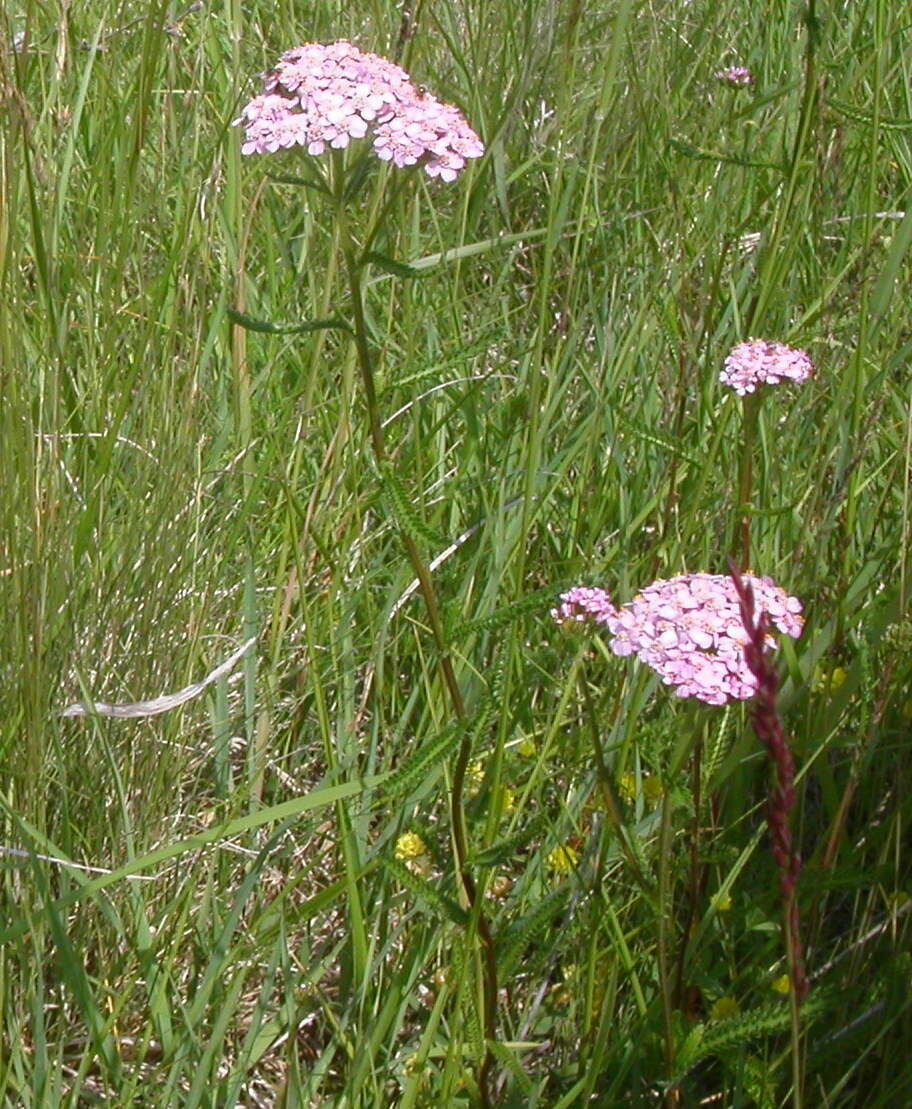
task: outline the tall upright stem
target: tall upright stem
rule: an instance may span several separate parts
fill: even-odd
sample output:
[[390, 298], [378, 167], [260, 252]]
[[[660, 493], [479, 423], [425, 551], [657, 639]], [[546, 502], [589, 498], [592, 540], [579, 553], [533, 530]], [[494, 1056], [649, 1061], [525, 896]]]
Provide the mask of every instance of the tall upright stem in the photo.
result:
[[732, 542], [732, 555], [741, 570], [746, 571], [749, 567], [750, 561], [751, 502], [753, 479], [753, 455], [757, 434], [761, 397], [754, 393], [744, 397], [742, 403], [742, 439], [738, 478], [737, 497], [735, 509], [735, 530]]
[[[471, 738], [464, 730], [453, 768], [449, 805], [456, 870], [480, 943], [483, 1025], [486, 1042], [496, 1037], [497, 994], [497, 966], [493, 937], [468, 861], [468, 842], [464, 804], [464, 786], [471, 750]], [[364, 315], [361, 254], [349, 230], [342, 191], [343, 176], [338, 162], [335, 185], [336, 205], [353, 317], [358, 367], [364, 391], [372, 450], [379, 466], [389, 461], [377, 399], [371, 349]], [[429, 568], [411, 535], [400, 527], [400, 537], [419, 585], [437, 651], [439, 668], [455, 715], [461, 723], [468, 724], [468, 715], [453, 665], [443, 626], [439, 604]], [[487, 1045], [478, 1075], [481, 1104], [485, 1109], [492, 1105], [489, 1084], [493, 1057]]]
[[662, 1002], [666, 1077], [669, 1083], [665, 1096], [665, 1109], [672, 1109], [679, 1104], [679, 1088], [671, 1082], [674, 1073], [675, 1055], [674, 1007], [670, 969], [670, 941], [669, 931], [672, 917], [671, 894], [671, 857], [673, 846], [673, 828], [672, 821], [673, 803], [670, 789], [666, 789], [663, 798], [659, 838], [658, 881], [658, 963], [659, 983]]

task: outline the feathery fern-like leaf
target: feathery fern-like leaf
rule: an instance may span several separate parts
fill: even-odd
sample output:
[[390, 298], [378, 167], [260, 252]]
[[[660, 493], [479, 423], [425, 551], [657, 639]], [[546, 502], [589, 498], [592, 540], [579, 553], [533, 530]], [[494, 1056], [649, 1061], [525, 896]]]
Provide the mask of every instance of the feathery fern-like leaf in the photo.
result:
[[412, 871], [400, 860], [386, 857], [382, 861], [382, 865], [405, 887], [423, 902], [435, 909], [440, 916], [464, 928], [468, 919], [467, 913], [452, 899], [443, 894], [430, 883]]
[[383, 489], [392, 507], [396, 521], [400, 529], [414, 539], [421, 539], [433, 549], [438, 549], [446, 545], [446, 540], [425, 524], [415, 510], [414, 501], [400, 480], [391, 464], [383, 463], [380, 467], [380, 475]]
[[531, 939], [563, 910], [569, 895], [569, 887], [562, 885], [543, 899], [531, 910], [508, 927], [501, 936], [498, 945], [498, 963], [501, 979], [506, 979], [515, 967]]

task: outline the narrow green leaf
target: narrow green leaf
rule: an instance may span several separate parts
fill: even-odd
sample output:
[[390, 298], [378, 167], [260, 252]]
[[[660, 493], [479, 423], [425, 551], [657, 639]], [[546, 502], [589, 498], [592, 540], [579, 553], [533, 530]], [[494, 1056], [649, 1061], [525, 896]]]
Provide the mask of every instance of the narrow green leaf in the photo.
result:
[[283, 184], [288, 184], [300, 187], [309, 188], [313, 189], [327, 196], [331, 196], [330, 191], [323, 182], [315, 178], [308, 178], [287, 174], [268, 174], [268, 179], [273, 182]]
[[392, 464], [385, 463], [379, 468], [384, 489], [392, 505], [398, 526], [414, 540], [422, 539], [431, 549], [445, 547], [446, 541], [424, 523], [415, 509], [414, 499], [400, 480]]
[[225, 310], [231, 321], [249, 331], [270, 334], [290, 334], [307, 333], [321, 330], [338, 329], [352, 333], [352, 328], [342, 317], [333, 317], [326, 319], [306, 322], [298, 324], [276, 324], [255, 318], [229, 307]]
[[502, 935], [498, 944], [498, 966], [500, 977], [504, 980], [512, 971], [532, 938], [563, 910], [568, 896], [568, 888], [564, 885], [552, 892], [536, 905], [526, 914], [513, 923]]
[[877, 280], [871, 299], [871, 314], [878, 323], [887, 310], [899, 277], [901, 266], [912, 241], [912, 206], [908, 206], [904, 217], [892, 237], [884, 266]]
[[488, 1040], [487, 1043], [492, 1055], [508, 1069], [515, 1080], [523, 1097], [527, 1098], [531, 1095], [533, 1088], [532, 1081], [523, 1069], [514, 1052], [505, 1045], [497, 1041]]
[[420, 748], [416, 754], [405, 760], [401, 766], [386, 779], [386, 798], [389, 804], [396, 795], [413, 787], [429, 770], [443, 761], [458, 743], [462, 731], [461, 727], [452, 726], [440, 733], [436, 739]]
[[726, 154], [697, 147], [678, 139], [672, 138], [668, 141], [670, 147], [679, 154], [692, 159], [749, 167], [773, 169], [784, 174], [786, 171], [786, 167], [778, 163], [761, 160], [756, 160], [733, 154]]
[[[56, 910], [81, 900], [109, 886], [153, 868], [164, 862], [223, 839], [228, 839], [257, 827], [329, 805], [339, 800], [354, 796], [389, 780], [389, 775], [381, 774], [318, 789], [307, 795], [286, 801], [207, 829], [191, 836], [163, 846], [116, 869], [95, 878], [76, 889], [48, 904], [46, 911]], [[30, 922], [25, 920], [0, 932], [0, 944], [24, 934], [30, 929]]]
[[518, 851], [526, 847], [543, 830], [549, 825], [549, 814], [543, 813], [527, 822], [522, 831], [514, 835], [498, 841], [472, 855], [469, 860], [470, 865], [474, 866], [491, 867], [502, 865], [514, 858]]
[[370, 264], [388, 274], [404, 278], [415, 278], [423, 276], [423, 272], [413, 266], [396, 260], [379, 252], [369, 251], [363, 255], [362, 261]]

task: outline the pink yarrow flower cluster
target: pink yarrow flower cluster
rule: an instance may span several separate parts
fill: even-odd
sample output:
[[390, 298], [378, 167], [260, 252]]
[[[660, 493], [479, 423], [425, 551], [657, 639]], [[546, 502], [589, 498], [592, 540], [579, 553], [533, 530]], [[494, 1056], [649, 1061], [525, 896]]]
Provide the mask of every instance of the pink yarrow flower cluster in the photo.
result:
[[[590, 621], [606, 627], [611, 634], [609, 647], [616, 656], [635, 655], [659, 674], [665, 684], [674, 686], [679, 697], [692, 697], [711, 704], [723, 704], [733, 699], [750, 699], [757, 691], [757, 679], [746, 663], [744, 649], [748, 638], [741, 619], [739, 598], [730, 576], [698, 573], [657, 580], [625, 604], [615, 608], [604, 591], [578, 587], [560, 596], [560, 605], [551, 611], [552, 617], [561, 623]], [[772, 626], [795, 638], [802, 631], [801, 603], [769, 579], [746, 574], [742, 578], [752, 586], [757, 613], [766, 613]], [[767, 638], [768, 647], [775, 646], [772, 636]]]
[[725, 360], [719, 379], [722, 384], [730, 386], [741, 396], [754, 392], [761, 385], [778, 383], [785, 380], [803, 382], [814, 373], [814, 365], [805, 351], [787, 346], [780, 342], [752, 339], [735, 345]]
[[599, 588], [578, 586], [560, 595], [559, 605], [551, 609], [550, 615], [558, 624], [593, 622], [597, 624], [605, 624], [610, 616], [614, 614], [615, 609], [607, 592]]
[[310, 155], [320, 155], [327, 149], [344, 149], [351, 140], [371, 135], [376, 156], [399, 167], [421, 164], [430, 176], [453, 181], [469, 159], [482, 156], [485, 147], [457, 108], [441, 102], [417, 88], [402, 68], [376, 55], [363, 52], [345, 40], [329, 44], [307, 43], [283, 54], [273, 70], [266, 74], [264, 92], [247, 103], [235, 124], [246, 128], [242, 153], [265, 153], [302, 145]]
[[753, 77], [749, 69], [744, 66], [734, 65], [726, 68], [716, 73], [716, 78], [724, 83], [734, 87], [744, 87], [753, 83]]

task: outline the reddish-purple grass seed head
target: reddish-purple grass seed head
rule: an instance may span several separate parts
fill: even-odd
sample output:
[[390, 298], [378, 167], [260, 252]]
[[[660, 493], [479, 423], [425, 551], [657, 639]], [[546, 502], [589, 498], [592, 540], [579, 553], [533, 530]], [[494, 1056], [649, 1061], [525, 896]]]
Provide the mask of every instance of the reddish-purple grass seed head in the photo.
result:
[[735, 346], [726, 358], [719, 378], [722, 384], [730, 386], [741, 396], [752, 393], [763, 384], [776, 384], [785, 380], [803, 382], [811, 376], [814, 370], [813, 364], [806, 352], [775, 341], [766, 341], [752, 338]]
[[247, 103], [235, 123], [246, 128], [242, 153], [266, 153], [299, 145], [314, 156], [328, 149], [344, 149], [351, 140], [371, 136], [376, 156], [400, 167], [421, 164], [430, 176], [452, 182], [470, 159], [481, 156], [485, 147], [457, 109], [419, 90], [401, 67], [376, 55], [363, 52], [346, 40], [330, 44], [308, 43], [284, 53], [265, 79], [264, 92]]

